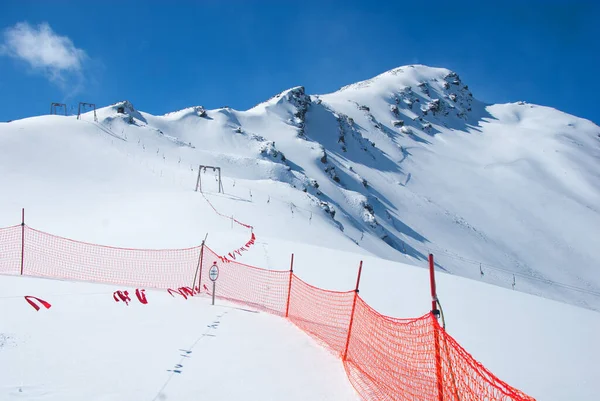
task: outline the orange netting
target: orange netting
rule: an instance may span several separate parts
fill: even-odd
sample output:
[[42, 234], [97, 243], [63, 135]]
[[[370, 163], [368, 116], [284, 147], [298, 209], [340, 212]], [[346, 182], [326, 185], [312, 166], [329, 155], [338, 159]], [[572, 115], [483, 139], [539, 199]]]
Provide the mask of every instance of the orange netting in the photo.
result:
[[437, 400], [434, 330], [428, 315], [415, 319], [400, 319], [383, 316], [367, 305], [362, 299], [358, 296], [354, 317], [345, 367], [351, 382], [364, 399], [375, 400]]
[[20, 226], [11, 226], [13, 227], [0, 228], [0, 274], [19, 274], [20, 272], [21, 255], [22, 227]]
[[298, 327], [323, 343], [337, 355], [342, 356], [345, 348], [348, 335], [348, 330], [354, 296], [354, 291], [344, 292], [328, 291], [309, 285], [294, 275], [292, 281], [289, 311], [289, 319]]
[[437, 320], [431, 313], [415, 319], [400, 319], [381, 315], [358, 296], [351, 333], [347, 357], [344, 363], [349, 379], [362, 397], [367, 400], [430, 400], [434, 401], [517, 400], [534, 400], [495, 377], [460, 346], [439, 324]]
[[220, 298], [238, 302], [265, 310], [278, 315], [284, 315], [286, 309], [289, 278], [289, 271], [278, 271], [262, 269], [237, 262], [222, 262], [214, 251], [205, 246], [203, 252], [202, 271], [200, 279], [200, 292], [211, 293], [213, 284], [209, 278], [209, 268], [215, 263], [219, 268], [219, 273], [216, 291], [216, 295]]
[[35, 230], [26, 226], [25, 233], [24, 274], [33, 276], [107, 283], [137, 287], [158, 288], [165, 289], [191, 285], [199, 261], [200, 247], [171, 250], [153, 250], [117, 248], [92, 244], [66, 239]]
[[22, 247], [22, 226], [0, 228], [0, 274], [19, 274], [23, 262], [23, 275], [107, 283], [135, 287], [174, 289], [191, 286], [188, 293], [193, 296], [196, 288], [200, 293], [211, 294], [212, 286], [209, 276], [210, 267], [215, 264], [220, 268], [216, 288], [216, 297], [248, 305], [282, 316], [287, 316], [298, 327], [316, 339], [342, 358], [350, 381], [363, 399], [375, 401], [392, 400], [468, 401], [480, 400], [529, 401], [535, 400], [503, 382], [486, 369], [461, 347], [439, 324], [436, 318], [430, 313], [420, 318], [400, 319], [382, 315], [369, 306], [355, 291], [341, 292], [323, 290], [306, 283], [290, 272], [263, 269], [232, 261], [228, 262], [206, 246], [171, 250], [150, 250], [115, 248], [70, 240], [25, 227], [24, 247]]
[[468, 401], [481, 400], [533, 400], [533, 398], [512, 387], [495, 376], [465, 350], [442, 328], [434, 317], [430, 314], [430, 320], [437, 333], [437, 341], [440, 352], [441, 378], [444, 400]]

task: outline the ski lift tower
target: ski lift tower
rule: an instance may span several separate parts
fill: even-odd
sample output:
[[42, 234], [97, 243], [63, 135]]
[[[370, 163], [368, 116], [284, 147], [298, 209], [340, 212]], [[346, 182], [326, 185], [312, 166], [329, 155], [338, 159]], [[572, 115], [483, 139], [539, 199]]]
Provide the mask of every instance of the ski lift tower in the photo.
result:
[[213, 169], [211, 170], [217, 172], [218, 190], [219, 193], [224, 193], [221, 177], [221, 168], [219, 167], [213, 166], [199, 165], [197, 181], [195, 191], [198, 192], [198, 191], [202, 192], [202, 183], [201, 181], [202, 173], [205, 173], [207, 169]]
[[63, 108], [64, 114], [66, 117], [67, 113], [67, 108], [66, 104], [62, 103], [52, 102], [51, 105], [50, 114], [53, 115], [58, 115], [58, 109]]
[[77, 119], [79, 120], [80, 118], [82, 106], [84, 107], [82, 108], [88, 107], [93, 108], [94, 114], [94, 121], [97, 122], [96, 107], [96, 105], [92, 103], [80, 102], [79, 103]]

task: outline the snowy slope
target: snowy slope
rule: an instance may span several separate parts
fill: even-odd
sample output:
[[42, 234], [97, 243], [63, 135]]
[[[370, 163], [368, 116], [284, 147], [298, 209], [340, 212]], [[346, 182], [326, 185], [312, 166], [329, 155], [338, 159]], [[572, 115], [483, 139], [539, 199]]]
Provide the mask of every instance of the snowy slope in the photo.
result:
[[[399, 220], [422, 237], [412, 236], [405, 231], [403, 237], [419, 250], [419, 244], [438, 254], [444, 265], [457, 274], [473, 277], [479, 274], [478, 263], [466, 265], [462, 259], [474, 260], [541, 278], [598, 291], [598, 266], [600, 247], [598, 233], [600, 194], [600, 171], [597, 166], [600, 156], [600, 128], [587, 121], [545, 107], [523, 104], [485, 105], [473, 99], [466, 86], [451, 71], [416, 66], [390, 71], [368, 82], [357, 84], [321, 98], [335, 109], [352, 117], [356, 125], [375, 129], [359, 129], [387, 153], [392, 160], [402, 161], [396, 171], [384, 172], [388, 184], [377, 188], [381, 195], [374, 194], [376, 204], [383, 199], [390, 199], [387, 209], [395, 209]], [[587, 297], [580, 293], [557, 295], [557, 298], [576, 302], [586, 300], [597, 308], [598, 297]], [[525, 283], [526, 290], [536, 293], [561, 292], [531, 281]], [[397, 130], [390, 130], [389, 118], [405, 121], [404, 126]], [[368, 179], [380, 171], [359, 172]], [[447, 256], [460, 255], [461, 259], [450, 260]], [[358, 110], [364, 104], [372, 111]], [[432, 99], [440, 99], [434, 109]]]
[[[397, 316], [419, 316], [428, 310], [425, 256], [432, 251], [443, 274], [439, 290], [450, 324], [449, 333], [503, 380], [540, 399], [594, 399], [600, 380], [593, 365], [599, 356], [595, 336], [600, 326], [598, 314], [516, 292], [526, 292], [600, 310], [600, 275], [596, 272], [600, 256], [598, 204], [600, 200], [600, 128], [590, 122], [546, 107], [525, 104], [487, 105], [475, 100], [456, 74], [444, 69], [407, 65], [328, 95], [308, 96], [301, 87], [292, 88], [246, 111], [193, 107], [158, 117], [140, 111], [126, 101], [98, 110], [97, 124], [90, 113], [77, 117], [43, 116], [0, 124], [0, 227], [20, 223], [20, 207], [26, 207], [26, 223], [35, 228], [80, 240], [118, 246], [168, 248], [198, 245], [208, 232], [208, 245], [223, 254], [247, 242], [249, 231], [216, 214], [200, 194], [194, 191], [199, 164], [221, 166], [225, 194], [218, 194], [214, 173], [207, 171], [201, 180], [209, 201], [223, 214], [253, 225], [258, 243], [243, 255], [242, 262], [286, 270], [291, 252], [296, 253], [298, 274], [320, 287], [343, 290], [352, 288], [359, 259], [365, 259], [364, 297], [380, 312]], [[13, 293], [47, 287], [38, 283]], [[515, 272], [515, 291], [490, 286], [482, 281], [511, 289]], [[1, 384], [15, 386], [14, 376]], [[1, 279], [8, 288], [17, 283]]]
[[[151, 291], [146, 292], [148, 304], [144, 306], [135, 299], [128, 306], [113, 301], [112, 294], [117, 288], [107, 286], [26, 278], [0, 277], [0, 288], [2, 295], [0, 349], [0, 400], [192, 400], [196, 399], [227, 400], [328, 400], [332, 399], [353, 401], [358, 399], [349, 385], [343, 368], [337, 359], [290, 324], [273, 316], [221, 302], [211, 307], [209, 299], [196, 297], [185, 301], [182, 297], [173, 298], [165, 292]], [[24, 301], [22, 294], [31, 292], [53, 304], [50, 309], [37, 312]], [[314, 362], [319, 360], [319, 369], [314, 369]]]
[[[402, 262], [423, 261], [427, 253], [434, 251], [442, 268], [455, 274], [509, 287], [515, 282], [515, 289], [597, 309], [600, 303], [600, 279], [596, 269], [600, 258], [599, 215], [600, 193], [600, 128], [588, 121], [549, 108], [522, 103], [489, 106], [476, 100], [458, 75], [448, 70], [417, 65], [397, 68], [372, 79], [345, 87], [335, 93], [309, 97], [302, 87], [292, 88], [245, 112], [228, 109], [206, 110], [199, 105], [158, 117], [136, 110], [128, 101], [98, 110], [98, 123], [94, 123], [92, 113], [84, 114], [81, 122], [72, 117], [47, 116], [0, 124], [0, 145], [3, 188], [22, 193], [63, 186], [62, 178], [68, 173], [67, 192], [75, 197], [85, 189], [103, 195], [123, 189], [135, 197], [150, 190], [168, 198], [179, 192], [171, 202], [188, 202], [199, 164], [222, 166], [226, 193], [257, 203], [261, 196], [275, 217], [280, 209], [288, 209], [287, 217], [310, 219], [310, 230], [292, 230], [288, 219], [260, 220], [253, 223], [261, 234], [312, 243], [323, 242], [312, 234], [324, 226], [333, 247], [338, 247], [336, 237], [344, 248]], [[15, 209], [28, 199], [16, 195], [7, 199]]]

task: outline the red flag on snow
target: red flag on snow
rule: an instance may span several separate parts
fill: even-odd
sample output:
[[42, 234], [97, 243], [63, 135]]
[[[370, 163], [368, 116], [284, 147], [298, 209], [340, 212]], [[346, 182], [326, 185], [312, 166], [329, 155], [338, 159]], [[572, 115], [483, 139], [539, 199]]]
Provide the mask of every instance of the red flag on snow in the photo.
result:
[[142, 290], [136, 289], [136, 296], [140, 302], [140, 303], [145, 304], [149, 303], [148, 302], [145, 294], [145, 290], [143, 288]]
[[24, 296], [25, 300], [37, 311], [41, 310], [40, 309], [40, 305], [39, 307], [33, 300], [37, 301], [47, 309], [51, 308], [51, 304], [46, 301], [36, 297], [32, 296]]
[[127, 306], [131, 299], [129, 296], [128, 291], [115, 291], [113, 294], [113, 299], [117, 302], [122, 301], [126, 303]]
[[187, 299], [187, 295], [186, 294], [181, 292], [180, 289], [174, 290], [170, 288], [166, 291], [168, 291], [170, 295], [174, 297], [173, 293], [174, 294], [178, 294], [185, 298], [186, 299]]

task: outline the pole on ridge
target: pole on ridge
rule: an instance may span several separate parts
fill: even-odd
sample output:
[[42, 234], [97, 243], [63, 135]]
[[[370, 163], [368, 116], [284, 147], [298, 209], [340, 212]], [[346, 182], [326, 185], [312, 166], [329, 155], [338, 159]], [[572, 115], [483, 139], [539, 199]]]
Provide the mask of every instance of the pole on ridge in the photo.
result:
[[285, 317], [287, 318], [289, 315], [289, 310], [291, 295], [291, 290], [293, 273], [294, 255], [292, 252], [291, 257], [290, 272], [288, 290], [288, 295], [287, 300]]
[[360, 263], [357, 278], [356, 286], [354, 291], [354, 295], [353, 302], [348, 331], [344, 352], [342, 359], [344, 362], [347, 358], [347, 355], [350, 341], [353, 322], [356, 304], [358, 296], [360, 280], [362, 271], [363, 261], [360, 261]]
[[21, 258], [20, 271], [20, 275], [23, 275], [24, 267], [24, 255], [25, 235], [25, 212], [23, 207], [22, 210], [22, 217], [21, 228], [22, 226], [21, 235], [21, 241]]

